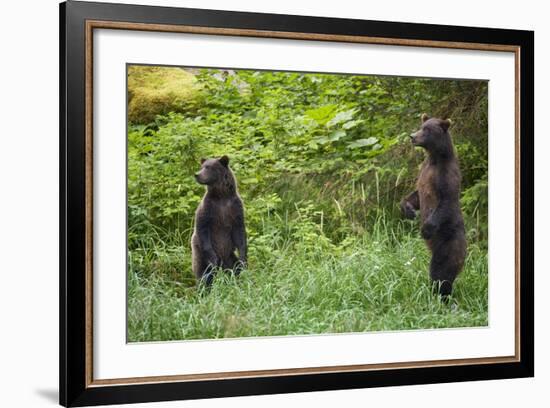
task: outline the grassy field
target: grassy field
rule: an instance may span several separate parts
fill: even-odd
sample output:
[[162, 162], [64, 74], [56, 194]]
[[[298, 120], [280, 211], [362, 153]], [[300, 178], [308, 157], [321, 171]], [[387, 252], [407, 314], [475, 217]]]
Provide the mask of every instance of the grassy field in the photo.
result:
[[[278, 242], [269, 250], [260, 250], [251, 242], [250, 267], [237, 278], [223, 272], [219, 273], [209, 293], [196, 286], [190, 271], [190, 253], [187, 238], [184, 234], [170, 244], [153, 244], [154, 236], [143, 248], [130, 252], [129, 272], [128, 337], [130, 342], [288, 335], [483, 326], [487, 324], [487, 252], [471, 244], [465, 268], [458, 279], [450, 303], [445, 304], [432, 294], [427, 269], [429, 254], [414, 225], [406, 221], [390, 226], [379, 220], [370, 232], [345, 242], [329, 251], [321, 244], [315, 250], [309, 241]], [[150, 271], [149, 277], [144, 278], [144, 271]]]

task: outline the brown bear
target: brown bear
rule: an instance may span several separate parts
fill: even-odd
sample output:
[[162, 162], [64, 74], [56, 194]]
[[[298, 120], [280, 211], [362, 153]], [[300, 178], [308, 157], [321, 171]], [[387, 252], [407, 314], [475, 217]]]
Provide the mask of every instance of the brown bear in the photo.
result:
[[[206, 186], [207, 190], [196, 211], [194, 231], [191, 239], [192, 253], [192, 269], [198, 281], [210, 286], [213, 280], [216, 267], [232, 270], [237, 274], [246, 266], [247, 258], [247, 241], [244, 217], [243, 203], [238, 193], [236, 180], [233, 173], [229, 167], [229, 159], [226, 155], [218, 159], [201, 159], [201, 170], [194, 175], [197, 182]], [[236, 248], [239, 253], [239, 258], [235, 254]]]
[[422, 165], [416, 184], [416, 190], [401, 201], [401, 209], [404, 216], [410, 219], [415, 219], [416, 211], [420, 209], [421, 225], [421, 234], [432, 254], [430, 266], [430, 276], [434, 284], [434, 288], [445, 300], [451, 294], [454, 280], [462, 269], [466, 255], [466, 243], [464, 223], [459, 201], [460, 193], [461, 174], [449, 132], [450, 120], [431, 118], [423, 113], [421, 129], [410, 135], [412, 144], [424, 148], [428, 154]]

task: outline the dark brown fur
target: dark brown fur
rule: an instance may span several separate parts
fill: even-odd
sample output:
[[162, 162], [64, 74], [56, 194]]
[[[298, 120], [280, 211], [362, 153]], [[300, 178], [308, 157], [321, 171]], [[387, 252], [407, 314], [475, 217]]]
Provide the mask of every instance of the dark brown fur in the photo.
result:
[[[196, 181], [207, 186], [207, 190], [196, 211], [194, 232], [191, 240], [192, 250], [192, 269], [197, 279], [211, 285], [216, 267], [233, 270], [237, 274], [246, 266], [247, 258], [247, 244], [243, 204], [238, 192], [235, 178], [228, 164], [229, 160], [226, 155], [219, 159], [201, 159], [201, 170], [195, 174]], [[235, 254], [236, 249], [239, 253], [239, 258]]]
[[422, 115], [422, 128], [411, 136], [413, 145], [423, 147], [427, 152], [427, 157], [422, 165], [416, 185], [416, 190], [402, 201], [401, 208], [405, 217], [412, 219], [416, 217], [416, 211], [420, 209], [421, 227], [421, 233], [432, 253], [432, 257], [430, 265], [430, 276], [439, 294], [445, 297], [451, 294], [454, 281], [463, 267], [466, 254], [466, 242], [464, 224], [459, 202], [461, 177], [459, 166], [448, 130], [451, 121], [432, 118]]

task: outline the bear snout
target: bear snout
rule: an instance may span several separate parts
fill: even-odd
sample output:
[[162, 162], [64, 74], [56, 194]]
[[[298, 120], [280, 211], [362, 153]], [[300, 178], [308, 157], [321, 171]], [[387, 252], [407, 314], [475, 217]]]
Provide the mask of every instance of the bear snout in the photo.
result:
[[194, 174], [195, 179], [199, 184], [203, 184], [203, 179], [202, 181], [200, 172]]
[[418, 131], [411, 133], [409, 137], [410, 137], [411, 143], [415, 146], [425, 147], [425, 137], [424, 133], [422, 129], [418, 130]]

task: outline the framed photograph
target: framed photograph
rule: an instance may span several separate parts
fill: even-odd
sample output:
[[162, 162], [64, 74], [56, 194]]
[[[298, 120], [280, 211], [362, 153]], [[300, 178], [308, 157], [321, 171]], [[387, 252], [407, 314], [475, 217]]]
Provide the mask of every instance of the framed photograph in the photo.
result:
[[534, 32], [524, 31], [69, 1], [60, 5], [60, 402], [64, 407], [524, 377], [534, 376], [533, 278]]

